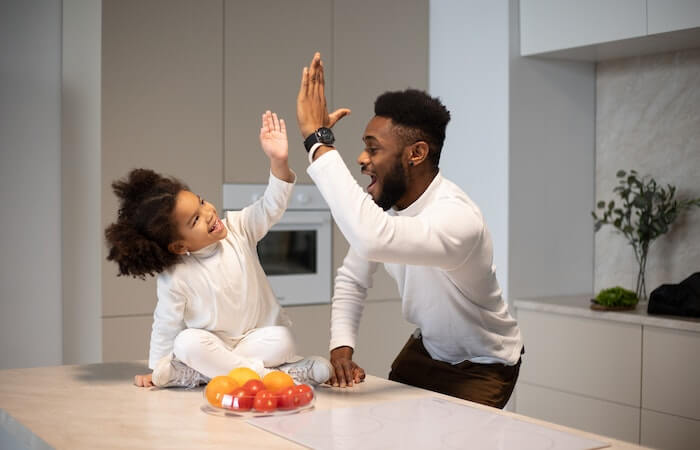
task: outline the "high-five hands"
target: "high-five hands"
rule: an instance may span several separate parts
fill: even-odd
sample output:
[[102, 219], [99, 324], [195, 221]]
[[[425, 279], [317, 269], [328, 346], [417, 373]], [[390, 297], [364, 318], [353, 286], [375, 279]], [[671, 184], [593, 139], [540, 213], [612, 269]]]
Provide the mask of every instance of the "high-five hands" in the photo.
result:
[[301, 79], [301, 84], [297, 100], [297, 119], [299, 128], [303, 138], [306, 138], [319, 128], [324, 127], [331, 128], [339, 120], [350, 113], [350, 109], [345, 108], [341, 108], [329, 114], [327, 108], [325, 93], [324, 69], [320, 54], [316, 51], [309, 67], [304, 67]]

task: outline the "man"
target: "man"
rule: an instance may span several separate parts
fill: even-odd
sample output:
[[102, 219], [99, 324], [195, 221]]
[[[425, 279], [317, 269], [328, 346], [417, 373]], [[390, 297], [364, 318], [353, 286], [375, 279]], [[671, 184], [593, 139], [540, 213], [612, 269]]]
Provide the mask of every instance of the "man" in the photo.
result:
[[351, 111], [340, 109], [329, 115], [326, 107], [323, 64], [317, 52], [308, 68], [304, 68], [297, 104], [298, 122], [311, 163], [307, 170], [329, 205], [336, 222], [350, 244], [350, 249], [335, 279], [331, 323], [331, 361], [335, 372], [330, 384], [344, 387], [363, 381], [365, 373], [352, 359], [363, 303], [378, 263], [383, 263], [398, 285], [405, 319], [419, 327], [393, 362], [389, 379], [500, 408], [504, 407], [511, 394], [518, 376], [523, 346], [517, 322], [510, 316], [495, 275], [491, 238], [478, 208], [461, 189], [440, 174], [438, 166], [450, 114], [441, 102], [421, 91], [388, 92], [378, 97], [375, 104], [375, 116], [369, 121], [363, 136], [365, 147], [358, 158], [363, 173], [371, 178], [366, 192], [357, 184], [333, 145], [334, 139], [330, 127]]

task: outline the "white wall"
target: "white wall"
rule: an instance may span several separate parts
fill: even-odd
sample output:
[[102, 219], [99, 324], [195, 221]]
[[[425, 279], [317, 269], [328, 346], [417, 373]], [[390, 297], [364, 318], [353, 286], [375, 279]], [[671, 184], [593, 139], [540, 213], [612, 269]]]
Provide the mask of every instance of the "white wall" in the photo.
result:
[[460, 186], [479, 206], [491, 232], [494, 245], [494, 262], [497, 268], [497, 274], [505, 298], [508, 298], [508, 127], [508, 57], [509, 53], [508, 6], [506, 2], [450, 0], [432, 0], [430, 4], [430, 50], [429, 93], [439, 96], [451, 113], [452, 119], [447, 129], [446, 142], [442, 152], [440, 166], [443, 175]]
[[595, 157], [595, 64], [588, 62], [573, 62], [520, 56], [520, 41], [518, 0], [511, 0], [511, 17], [509, 135], [510, 160], [509, 235], [509, 287], [511, 298], [591, 293], [593, 286], [593, 222], [590, 214], [594, 201]]
[[101, 285], [102, 243], [101, 220], [101, 41], [101, 1], [87, 0], [63, 0], [62, 105], [62, 190], [63, 212], [62, 222], [63, 350], [63, 363], [72, 364], [99, 362], [102, 356]]
[[21, 0], [3, 0], [0, 4], [0, 142], [0, 229], [2, 233], [0, 246], [0, 369], [60, 364], [62, 360], [61, 263], [61, 128], [60, 110], [61, 50], [61, 1]]
[[493, 238], [497, 273], [505, 298], [565, 294], [589, 293], [592, 289], [593, 255], [593, 231], [590, 211], [593, 205], [595, 127], [595, 73], [593, 64], [520, 57], [518, 1], [494, 2], [483, 0], [432, 0], [430, 12], [430, 92], [441, 97], [453, 114], [441, 163], [443, 173], [462, 187], [481, 208]]

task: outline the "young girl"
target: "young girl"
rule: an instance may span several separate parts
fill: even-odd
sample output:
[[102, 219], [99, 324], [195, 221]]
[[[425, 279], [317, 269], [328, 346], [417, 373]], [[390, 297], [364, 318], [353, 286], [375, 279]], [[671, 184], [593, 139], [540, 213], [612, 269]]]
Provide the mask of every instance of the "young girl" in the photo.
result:
[[108, 259], [119, 263], [119, 274], [140, 277], [157, 274], [157, 301], [150, 343], [149, 366], [154, 372], [134, 377], [136, 386], [177, 386], [192, 387], [238, 367], [249, 367], [263, 376], [273, 367], [288, 373], [299, 383], [323, 383], [331, 377], [332, 369], [329, 362], [319, 356], [296, 361], [293, 339], [288, 327], [290, 323], [277, 301], [257, 257], [256, 244], [281, 217], [287, 206], [295, 178], [288, 165], [288, 148], [285, 122], [268, 111], [262, 117], [260, 140], [263, 151], [270, 158], [271, 173], [268, 186], [262, 198], [241, 211], [227, 212], [224, 220], [220, 219], [213, 205], [191, 191], [178, 180], [164, 177], [148, 169], [133, 169], [124, 180], [114, 182], [112, 186], [120, 201], [118, 219], [105, 230], [109, 248]]

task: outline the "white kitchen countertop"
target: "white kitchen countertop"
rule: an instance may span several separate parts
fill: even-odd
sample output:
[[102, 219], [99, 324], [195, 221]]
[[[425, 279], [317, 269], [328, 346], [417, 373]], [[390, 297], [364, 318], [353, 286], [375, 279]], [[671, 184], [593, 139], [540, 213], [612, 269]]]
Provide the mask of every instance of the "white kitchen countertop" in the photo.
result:
[[513, 300], [514, 307], [518, 310], [527, 310], [577, 316], [586, 318], [622, 322], [680, 330], [700, 332], [700, 318], [689, 318], [677, 316], [651, 315], [647, 314], [647, 303], [639, 303], [635, 310], [625, 311], [598, 311], [590, 309], [590, 300], [594, 295], [577, 295], [573, 296], [559, 296], [535, 298], [522, 298]]
[[[31, 448], [87, 449], [123, 447], [134, 448], [216, 448], [275, 449], [303, 448], [297, 444], [253, 426], [238, 418], [220, 417], [206, 414], [199, 409], [203, 404], [201, 388], [190, 390], [176, 389], [138, 388], [132, 384], [133, 374], [148, 372], [144, 361], [4, 370], [0, 371], [0, 443], [14, 441]], [[395, 400], [426, 397], [438, 397], [580, 436], [610, 443], [610, 449], [636, 449], [642, 447], [627, 443], [445, 396], [371, 376], [365, 382], [352, 389], [321, 387], [317, 389], [316, 410], [365, 405]]]

